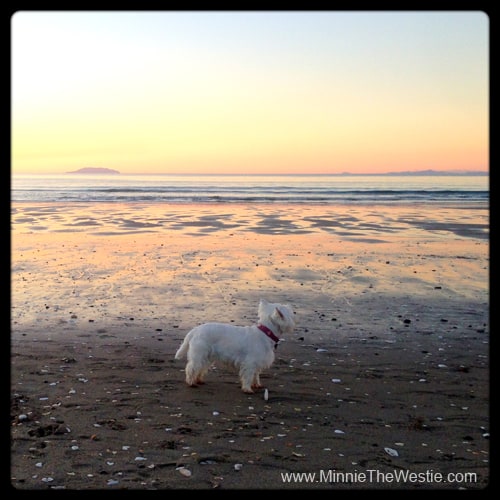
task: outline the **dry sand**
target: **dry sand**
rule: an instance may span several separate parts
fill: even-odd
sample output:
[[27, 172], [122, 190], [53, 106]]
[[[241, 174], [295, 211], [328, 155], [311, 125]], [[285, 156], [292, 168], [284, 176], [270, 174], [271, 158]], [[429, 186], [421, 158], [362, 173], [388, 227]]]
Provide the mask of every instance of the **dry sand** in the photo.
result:
[[[481, 489], [489, 483], [489, 227], [487, 207], [442, 205], [370, 206], [98, 204], [12, 204], [11, 413], [11, 485], [17, 489], [364, 489]], [[270, 397], [242, 394], [235, 372], [215, 366], [203, 387], [192, 389], [184, 385], [184, 362], [172, 359], [183, 337], [194, 326], [205, 321], [220, 321], [243, 325], [255, 323], [259, 298], [288, 303], [296, 310], [297, 330], [278, 345], [275, 364], [261, 377]]]

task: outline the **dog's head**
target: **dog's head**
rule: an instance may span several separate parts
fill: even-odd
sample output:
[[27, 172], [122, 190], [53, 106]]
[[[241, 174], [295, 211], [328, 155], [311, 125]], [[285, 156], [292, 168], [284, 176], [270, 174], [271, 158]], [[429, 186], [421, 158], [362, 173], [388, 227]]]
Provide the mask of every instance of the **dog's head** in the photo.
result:
[[277, 329], [280, 334], [291, 333], [296, 325], [293, 316], [293, 312], [289, 305], [270, 303], [263, 299], [261, 299], [259, 305], [258, 314], [260, 322], [267, 320], [271, 322]]

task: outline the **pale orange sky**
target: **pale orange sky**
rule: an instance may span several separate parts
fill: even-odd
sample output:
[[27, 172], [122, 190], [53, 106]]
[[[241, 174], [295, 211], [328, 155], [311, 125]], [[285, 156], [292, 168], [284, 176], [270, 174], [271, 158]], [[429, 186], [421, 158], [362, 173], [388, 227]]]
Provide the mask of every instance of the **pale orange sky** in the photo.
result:
[[58, 173], [89, 166], [110, 167], [124, 173], [295, 173], [382, 172], [425, 169], [489, 170], [489, 116], [488, 17], [482, 12], [118, 12], [17, 12], [12, 19], [12, 173]]

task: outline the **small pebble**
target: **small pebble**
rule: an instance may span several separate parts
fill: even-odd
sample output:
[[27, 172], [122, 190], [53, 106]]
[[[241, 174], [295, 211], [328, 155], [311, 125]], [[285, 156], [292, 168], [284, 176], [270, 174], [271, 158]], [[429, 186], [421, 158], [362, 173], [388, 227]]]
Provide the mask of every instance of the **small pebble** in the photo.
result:
[[190, 477], [192, 474], [192, 472], [188, 469], [184, 467], [179, 467], [175, 470], [178, 470], [182, 475], [186, 477]]

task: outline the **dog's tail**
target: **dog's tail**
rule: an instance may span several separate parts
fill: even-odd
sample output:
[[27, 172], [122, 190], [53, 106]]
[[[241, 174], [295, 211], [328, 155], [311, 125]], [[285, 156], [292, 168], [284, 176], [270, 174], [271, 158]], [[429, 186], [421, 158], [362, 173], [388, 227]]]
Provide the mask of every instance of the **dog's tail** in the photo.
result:
[[185, 337], [183, 342], [180, 347], [177, 351], [175, 355], [175, 359], [181, 359], [186, 356], [187, 353], [189, 348], [189, 345], [191, 338], [193, 330], [191, 330]]

